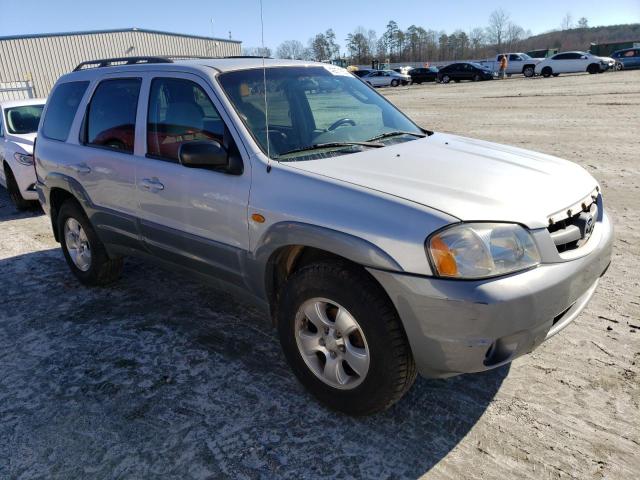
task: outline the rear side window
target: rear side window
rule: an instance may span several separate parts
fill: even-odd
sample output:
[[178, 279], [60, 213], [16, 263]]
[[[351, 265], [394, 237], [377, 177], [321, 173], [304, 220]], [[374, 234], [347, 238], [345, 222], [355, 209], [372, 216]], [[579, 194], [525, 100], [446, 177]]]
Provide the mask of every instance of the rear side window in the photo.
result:
[[186, 79], [170, 78], [157, 78], [152, 81], [149, 102], [147, 129], [147, 152], [149, 156], [178, 162], [178, 154], [180, 145], [192, 141], [213, 139], [222, 142], [225, 126], [218, 112], [204, 90], [196, 83]]
[[88, 81], [73, 82], [63, 83], [57, 86], [53, 92], [49, 100], [46, 115], [43, 122], [42, 131], [43, 136], [47, 138], [61, 141], [65, 141], [67, 138], [78, 107], [89, 84]]
[[141, 80], [134, 78], [114, 79], [102, 81], [95, 90], [87, 111], [85, 126], [85, 144], [107, 148], [128, 153], [133, 153], [134, 147], [136, 114]]

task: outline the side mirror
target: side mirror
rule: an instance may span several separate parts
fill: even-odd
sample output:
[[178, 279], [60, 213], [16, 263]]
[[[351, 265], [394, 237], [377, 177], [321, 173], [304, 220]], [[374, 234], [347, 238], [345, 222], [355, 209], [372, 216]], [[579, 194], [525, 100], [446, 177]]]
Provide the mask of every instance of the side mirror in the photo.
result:
[[180, 145], [178, 155], [180, 163], [186, 167], [197, 168], [226, 169], [229, 164], [229, 156], [227, 150], [218, 142], [214, 140], [203, 140], [184, 143]]

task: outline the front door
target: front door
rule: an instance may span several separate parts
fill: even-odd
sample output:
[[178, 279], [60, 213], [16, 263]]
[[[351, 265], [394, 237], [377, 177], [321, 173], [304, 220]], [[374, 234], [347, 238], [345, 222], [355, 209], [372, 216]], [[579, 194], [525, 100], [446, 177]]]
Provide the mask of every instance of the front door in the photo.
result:
[[188, 168], [179, 163], [179, 149], [182, 144], [194, 141], [216, 140], [227, 148], [231, 154], [240, 155], [236, 141], [220, 113], [221, 109], [213, 91], [199, 76], [186, 74], [164, 77], [159, 75], [146, 78], [145, 89], [148, 94], [148, 109], [144, 118], [138, 119], [146, 125], [145, 145], [146, 153], [136, 164], [137, 199], [139, 207], [140, 228], [147, 248], [154, 254], [164, 259], [203, 273], [221, 278], [242, 286], [242, 260], [249, 247], [247, 210], [251, 175], [249, 162], [245, 158], [243, 174], [235, 175], [203, 168]]

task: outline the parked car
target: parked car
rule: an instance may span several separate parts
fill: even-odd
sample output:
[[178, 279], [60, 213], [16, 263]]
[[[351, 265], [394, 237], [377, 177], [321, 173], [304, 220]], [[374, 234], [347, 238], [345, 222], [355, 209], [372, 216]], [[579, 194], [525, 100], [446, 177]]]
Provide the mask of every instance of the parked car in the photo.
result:
[[486, 80], [492, 80], [498, 75], [489, 68], [473, 62], [462, 62], [460, 63], [455, 63], [439, 69], [437, 76], [438, 81], [442, 83], [448, 83], [452, 80], [456, 82], [463, 80], [479, 81]]
[[616, 62], [618, 69], [631, 69], [640, 68], [640, 48], [628, 48], [621, 50], [617, 51], [612, 54], [612, 57]]
[[506, 55], [508, 60], [506, 73], [509, 75], [518, 74], [522, 74], [526, 77], [533, 77], [535, 73], [535, 66], [543, 60], [541, 59], [536, 59], [531, 57], [525, 53], [505, 53], [496, 55], [495, 59], [478, 62], [481, 65], [489, 68], [490, 70], [495, 72], [499, 70], [500, 58], [504, 55]]
[[373, 69], [359, 69], [351, 72], [353, 74], [358, 77], [362, 77], [367, 75], [374, 71]]
[[608, 65], [602, 58], [586, 52], [578, 51], [573, 51], [569, 52], [562, 52], [544, 60], [537, 65], [535, 69], [535, 73], [544, 77], [557, 76], [563, 73], [568, 73], [587, 72], [591, 74], [599, 73], [607, 69]]
[[396, 87], [400, 85], [406, 85], [411, 81], [411, 77], [409, 75], [401, 74], [392, 70], [375, 70], [360, 78], [373, 87], [378, 87], [389, 86]]
[[35, 173], [33, 165], [33, 147], [39, 122], [46, 99], [17, 100], [0, 102], [0, 184], [8, 190], [11, 199], [18, 209], [27, 209], [37, 198], [35, 186]]
[[403, 67], [393, 68], [392, 70], [398, 73], [409, 75], [410, 73], [414, 68], [415, 67], [409, 66], [405, 66]]
[[411, 79], [411, 83], [418, 84], [425, 82], [432, 82], [436, 81], [438, 72], [438, 67], [418, 67], [420, 68], [415, 68], [409, 72]]
[[[382, 96], [339, 67], [326, 64], [255, 58], [168, 60], [135, 56], [122, 66], [119, 59], [93, 61], [58, 79], [46, 105], [35, 150], [39, 197], [72, 273], [86, 286], [103, 285], [118, 279], [126, 254], [157, 259], [167, 266], [227, 283], [247, 300], [256, 299], [273, 318], [287, 362], [303, 385], [328, 406], [352, 414], [368, 414], [389, 407], [409, 389], [417, 374], [438, 378], [499, 367], [528, 352], [570, 324], [586, 306], [611, 260], [612, 228], [597, 181], [580, 166], [553, 156], [420, 128]], [[332, 88], [316, 89], [317, 83], [332, 84]]]

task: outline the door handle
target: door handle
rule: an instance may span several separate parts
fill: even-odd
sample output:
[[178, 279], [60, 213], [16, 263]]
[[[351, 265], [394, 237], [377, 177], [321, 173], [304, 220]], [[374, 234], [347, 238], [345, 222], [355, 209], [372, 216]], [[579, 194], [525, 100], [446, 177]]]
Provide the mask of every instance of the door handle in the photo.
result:
[[91, 168], [87, 165], [84, 163], [80, 163], [82, 164], [74, 164], [69, 166], [69, 169], [79, 174], [87, 174], [91, 172]]
[[142, 189], [152, 192], [155, 192], [164, 190], [164, 186], [158, 179], [154, 178], [150, 179], [146, 178], [141, 180], [139, 184]]

